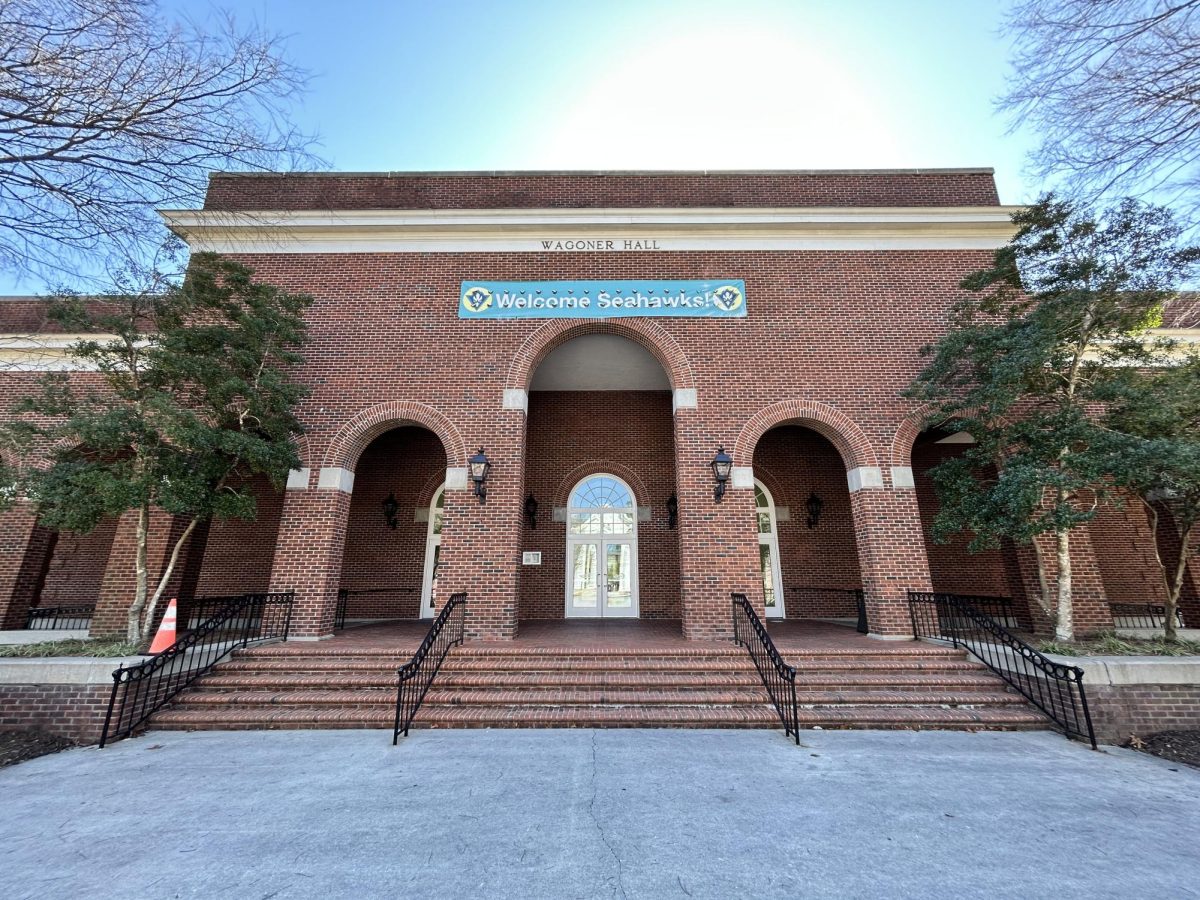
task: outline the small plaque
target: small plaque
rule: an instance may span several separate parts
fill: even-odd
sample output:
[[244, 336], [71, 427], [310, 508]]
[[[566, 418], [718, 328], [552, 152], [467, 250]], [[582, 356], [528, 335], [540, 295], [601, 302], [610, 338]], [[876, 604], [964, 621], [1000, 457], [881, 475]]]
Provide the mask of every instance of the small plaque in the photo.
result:
[[541, 565], [542, 561], [542, 556], [541, 551], [524, 551], [522, 559], [523, 565]]

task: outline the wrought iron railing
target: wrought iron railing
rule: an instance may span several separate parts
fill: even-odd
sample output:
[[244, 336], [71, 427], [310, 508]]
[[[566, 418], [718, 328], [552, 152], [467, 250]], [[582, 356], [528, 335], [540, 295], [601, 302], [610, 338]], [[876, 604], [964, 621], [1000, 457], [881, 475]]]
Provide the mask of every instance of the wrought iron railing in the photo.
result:
[[[1159, 629], [1164, 628], [1166, 617], [1166, 607], [1161, 604], [1147, 604], [1114, 602], [1109, 604], [1115, 627]], [[1177, 606], [1175, 613], [1177, 627], [1184, 627], [1184, 618], [1181, 611]]]
[[734, 638], [737, 644], [746, 648], [759, 674], [785, 729], [785, 736], [793, 736], [799, 745], [799, 719], [795, 685], [796, 669], [784, 661], [755, 610], [743, 593], [733, 593], [731, 597], [733, 612]]
[[968, 651], [1056, 723], [1068, 737], [1088, 740], [1095, 750], [1096, 741], [1083, 682], [1084, 672], [1081, 668], [1057, 663], [1014, 635], [1005, 627], [958, 595], [909, 591], [908, 598], [914, 637], [945, 640]]
[[288, 638], [294, 594], [288, 593], [249, 594], [231, 599], [210, 618], [197, 627], [188, 631], [168, 648], [138, 664], [118, 668], [113, 674], [114, 681], [100, 742], [102, 748], [110, 741], [127, 737], [153, 714], [234, 650], [254, 642]]
[[393, 736], [393, 745], [397, 744], [400, 734], [408, 735], [410, 726], [445, 658], [451, 648], [464, 641], [467, 598], [466, 593], [459, 593], [451, 596], [446, 604], [434, 621], [428, 633], [411, 660], [398, 670], [399, 678]]
[[185, 630], [198, 628], [216, 615], [230, 604], [241, 600], [244, 594], [235, 595], [217, 595], [178, 599], [178, 628]]
[[25, 628], [29, 630], [76, 630], [89, 628], [95, 611], [95, 604], [33, 608], [28, 611]]
[[375, 616], [368, 615], [364, 618], [418, 618], [420, 605], [419, 588], [413, 587], [386, 587], [384, 588], [350, 589], [339, 589], [335, 620], [335, 629], [343, 629], [353, 606], [358, 606], [356, 618], [363, 617], [360, 599], [366, 598], [368, 606], [383, 604], [394, 607], [402, 606], [409, 607], [409, 616], [396, 616], [394, 608], [390, 614], [386, 613], [380, 614], [378, 609]]

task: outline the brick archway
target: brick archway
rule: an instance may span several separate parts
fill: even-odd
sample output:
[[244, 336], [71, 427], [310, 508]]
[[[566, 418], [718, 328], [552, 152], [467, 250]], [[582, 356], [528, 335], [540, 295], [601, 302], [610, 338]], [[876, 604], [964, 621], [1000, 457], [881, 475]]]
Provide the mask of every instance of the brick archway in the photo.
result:
[[838, 451], [848, 469], [867, 466], [872, 467], [878, 466], [876, 454], [863, 430], [840, 410], [817, 401], [796, 399], [777, 402], [762, 409], [747, 421], [735, 442], [732, 454], [736, 465], [752, 466], [754, 450], [762, 436], [772, 428], [785, 424], [796, 424], [810, 428], [829, 440]]
[[900, 467], [911, 466], [912, 450], [921, 433], [928, 427], [927, 416], [930, 405], [926, 404], [910, 412], [899, 425], [893, 438], [890, 450], [891, 465]]
[[446, 452], [448, 465], [465, 465], [467, 457], [465, 444], [456, 428], [444, 415], [430, 407], [415, 401], [392, 401], [364, 409], [346, 422], [331, 441], [325, 453], [323, 466], [353, 470], [361, 454], [372, 441], [389, 430], [407, 425], [418, 425], [429, 429], [439, 438]]
[[576, 337], [592, 334], [611, 334], [626, 338], [642, 346], [656, 358], [668, 375], [673, 389], [694, 389], [695, 383], [690, 365], [682, 349], [671, 335], [659, 325], [643, 319], [586, 321], [568, 320], [550, 320], [532, 333], [515, 353], [504, 388], [527, 391], [538, 365], [557, 347]]

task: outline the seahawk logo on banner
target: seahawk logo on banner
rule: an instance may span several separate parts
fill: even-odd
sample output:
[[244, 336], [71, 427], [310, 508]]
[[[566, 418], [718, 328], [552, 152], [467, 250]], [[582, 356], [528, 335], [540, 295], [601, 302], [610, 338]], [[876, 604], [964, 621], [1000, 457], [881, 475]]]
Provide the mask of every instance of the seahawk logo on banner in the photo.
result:
[[459, 318], [602, 318], [632, 316], [746, 317], [745, 285], [743, 281], [729, 279], [716, 281], [675, 280], [627, 281], [462, 282], [459, 309]]

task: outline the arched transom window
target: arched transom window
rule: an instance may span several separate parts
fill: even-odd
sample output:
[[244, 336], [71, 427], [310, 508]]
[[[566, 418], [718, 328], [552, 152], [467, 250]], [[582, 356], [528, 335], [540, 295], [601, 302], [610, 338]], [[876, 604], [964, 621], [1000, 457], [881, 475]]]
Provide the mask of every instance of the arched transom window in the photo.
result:
[[637, 510], [632, 493], [627, 485], [616, 477], [605, 474], [598, 474], [581, 481], [571, 493], [569, 501], [569, 533], [577, 535], [595, 534], [612, 535], [633, 534]]

